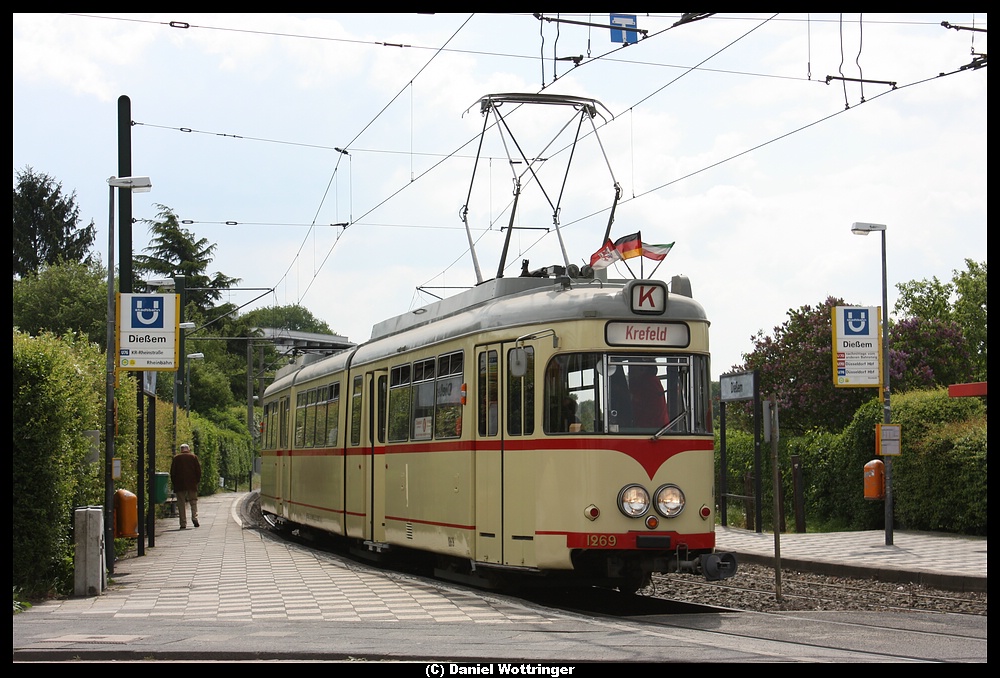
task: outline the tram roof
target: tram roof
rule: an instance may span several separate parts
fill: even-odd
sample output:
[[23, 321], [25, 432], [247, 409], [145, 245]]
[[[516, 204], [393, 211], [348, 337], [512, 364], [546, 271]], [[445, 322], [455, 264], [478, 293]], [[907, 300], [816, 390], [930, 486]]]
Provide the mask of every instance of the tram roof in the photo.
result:
[[[571, 320], [601, 319], [636, 319], [629, 309], [625, 291], [631, 280], [617, 280], [516, 277], [490, 280], [466, 291], [379, 323], [373, 329], [371, 340], [360, 345], [353, 351], [346, 351], [300, 367], [293, 375], [284, 371], [272, 386], [305, 382], [346, 366], [348, 360], [357, 365], [425, 346], [433, 346], [458, 337], [508, 328], [515, 335], [517, 328]], [[676, 276], [673, 283], [665, 314], [655, 320], [708, 322], [702, 305], [690, 297], [690, 285], [684, 276]]]
[[[363, 362], [381, 356], [437, 343], [461, 336], [508, 328], [515, 332], [518, 327], [570, 320], [599, 319], [636, 319], [629, 309], [625, 291], [631, 280], [614, 280], [519, 277], [490, 280], [467, 291], [384, 321], [374, 327], [371, 340], [360, 346], [354, 360]], [[686, 278], [679, 276], [674, 281], [675, 292], [670, 293], [665, 314], [656, 320], [707, 321], [707, 316], [701, 304], [690, 297], [690, 286]]]

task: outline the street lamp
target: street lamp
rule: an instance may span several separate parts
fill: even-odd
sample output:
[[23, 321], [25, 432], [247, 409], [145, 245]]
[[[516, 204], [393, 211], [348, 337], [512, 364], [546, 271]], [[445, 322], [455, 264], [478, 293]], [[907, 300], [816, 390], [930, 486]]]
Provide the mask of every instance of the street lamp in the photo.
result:
[[106, 365], [105, 474], [104, 530], [106, 565], [109, 575], [114, 573], [113, 516], [113, 467], [115, 423], [114, 408], [115, 367], [116, 369], [115, 340], [116, 317], [115, 308], [114, 275], [114, 188], [125, 189], [137, 192], [148, 192], [152, 186], [149, 177], [112, 177], [107, 180], [109, 187], [109, 226], [107, 302]]
[[[866, 222], [853, 222], [851, 230], [853, 234], [865, 236], [872, 232], [881, 232], [882, 256], [882, 364], [884, 425], [891, 423], [888, 316], [887, 291], [886, 246], [886, 225]], [[885, 480], [885, 544], [889, 546], [893, 545], [893, 506], [892, 483], [892, 455], [884, 456]]]

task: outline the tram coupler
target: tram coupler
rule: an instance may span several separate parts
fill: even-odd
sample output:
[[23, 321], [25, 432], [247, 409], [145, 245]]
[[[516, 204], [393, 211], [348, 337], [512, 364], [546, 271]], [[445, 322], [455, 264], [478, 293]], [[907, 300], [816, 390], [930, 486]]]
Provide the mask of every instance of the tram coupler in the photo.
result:
[[713, 553], [700, 555], [690, 558], [687, 546], [682, 543], [676, 550], [672, 560], [676, 572], [702, 575], [709, 581], [716, 581], [731, 577], [736, 573], [737, 567], [736, 555], [729, 553]]
[[734, 576], [737, 570], [737, 562], [735, 554], [729, 553], [713, 553], [700, 556], [700, 569], [707, 581], [716, 581]]

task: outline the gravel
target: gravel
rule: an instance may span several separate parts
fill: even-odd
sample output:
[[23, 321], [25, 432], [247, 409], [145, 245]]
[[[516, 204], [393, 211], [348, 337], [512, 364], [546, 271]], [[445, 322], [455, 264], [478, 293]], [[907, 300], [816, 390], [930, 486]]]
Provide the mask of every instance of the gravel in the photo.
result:
[[675, 574], [654, 576], [651, 585], [642, 590], [640, 594], [742, 610], [768, 612], [813, 610], [850, 611], [922, 610], [987, 616], [987, 594], [983, 592], [956, 592], [933, 589], [915, 584], [905, 584], [816, 574], [785, 570], [781, 574], [781, 600], [776, 594], [775, 570], [768, 566], [740, 563], [738, 572], [731, 579], [709, 583], [694, 575]]

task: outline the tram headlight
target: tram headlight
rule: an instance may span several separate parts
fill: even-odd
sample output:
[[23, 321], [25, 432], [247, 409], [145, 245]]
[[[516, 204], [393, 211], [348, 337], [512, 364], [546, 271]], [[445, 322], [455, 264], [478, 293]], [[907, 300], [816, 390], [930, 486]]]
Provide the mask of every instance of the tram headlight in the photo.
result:
[[622, 513], [628, 517], [636, 518], [640, 517], [648, 511], [650, 504], [650, 499], [648, 491], [640, 485], [628, 485], [621, 490], [618, 496], [618, 506]]
[[664, 485], [657, 490], [655, 496], [655, 505], [657, 512], [666, 518], [672, 518], [677, 516], [683, 511], [685, 504], [685, 496], [681, 489], [675, 485]]

